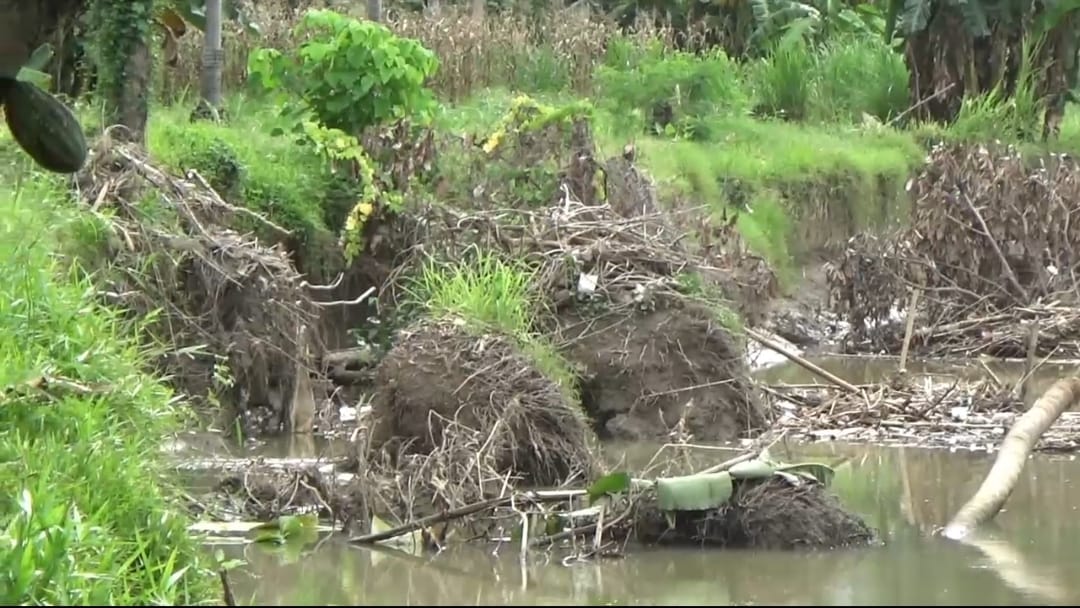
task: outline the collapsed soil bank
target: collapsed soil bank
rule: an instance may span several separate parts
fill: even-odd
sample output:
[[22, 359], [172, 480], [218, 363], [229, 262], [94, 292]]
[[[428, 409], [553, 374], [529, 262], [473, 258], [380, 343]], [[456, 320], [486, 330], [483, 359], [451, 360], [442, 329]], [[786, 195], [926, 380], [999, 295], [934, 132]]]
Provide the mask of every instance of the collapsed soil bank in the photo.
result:
[[581, 400], [601, 438], [628, 439], [656, 439], [678, 433], [698, 441], [729, 441], [763, 428], [765, 420], [759, 398], [748, 374], [744, 347], [730, 329], [723, 326], [717, 313], [704, 305], [674, 302], [646, 312], [587, 315], [581, 310], [566, 310], [559, 315], [560, 341], [569, 359], [581, 365]]

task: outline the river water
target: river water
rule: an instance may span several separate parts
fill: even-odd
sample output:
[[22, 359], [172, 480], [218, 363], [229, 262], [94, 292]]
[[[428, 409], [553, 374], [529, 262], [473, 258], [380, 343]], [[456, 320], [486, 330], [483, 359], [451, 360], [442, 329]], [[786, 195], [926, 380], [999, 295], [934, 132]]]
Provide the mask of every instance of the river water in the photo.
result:
[[[882, 535], [883, 546], [823, 552], [747, 551], [628, 547], [625, 557], [565, 565], [534, 550], [523, 572], [516, 545], [456, 546], [438, 555], [415, 556], [391, 549], [349, 546], [344, 540], [329, 535], [302, 550], [269, 548], [257, 544], [221, 546], [226, 555], [247, 562], [230, 576], [239, 603], [266, 605], [564, 605], [568, 604], [613, 605], [904, 605], [1073, 605], [1080, 600], [1080, 461], [1074, 456], [1033, 455], [1021, 481], [996, 520], [980, 532], [978, 540], [960, 544], [934, 535], [974, 492], [994, 460], [992, 454], [957, 451], [824, 444], [775, 446], [774, 454], [789, 462], [817, 458], [838, 468], [833, 489], [847, 507], [861, 514]], [[610, 458], [625, 457], [627, 467], [644, 466], [659, 446], [640, 444], [605, 446]], [[800, 370], [772, 368], [763, 374], [773, 381], [810, 382]], [[833, 360], [828, 368], [854, 382], [876, 381], [874, 372], [858, 373]], [[1051, 383], [1064, 369], [1042, 371], [1038, 384]], [[732, 455], [721, 451], [696, 455], [716, 462]], [[994, 371], [1009, 375], [1008, 367]]]

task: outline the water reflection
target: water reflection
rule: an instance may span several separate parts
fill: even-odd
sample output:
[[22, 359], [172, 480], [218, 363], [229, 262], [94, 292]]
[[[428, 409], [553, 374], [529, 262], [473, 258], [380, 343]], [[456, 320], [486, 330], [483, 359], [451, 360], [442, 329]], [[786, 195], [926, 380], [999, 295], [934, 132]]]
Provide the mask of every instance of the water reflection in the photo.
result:
[[[1080, 463], [1072, 459], [1035, 456], [1004, 510], [979, 544], [960, 544], [932, 536], [975, 490], [993, 460], [984, 454], [817, 444], [790, 449], [785, 459], [820, 458], [837, 465], [835, 489], [846, 505], [864, 515], [884, 535], [885, 547], [817, 553], [652, 549], [632, 547], [624, 559], [568, 566], [535, 553], [523, 577], [515, 546], [456, 547], [434, 557], [403, 556], [391, 550], [352, 547], [333, 537], [306, 554], [272, 553], [258, 546], [224, 547], [227, 554], [248, 560], [249, 567], [233, 576], [238, 598], [271, 605], [456, 604], [603, 604], [722, 605], [739, 604], [900, 605], [1018, 605], [1068, 604], [1080, 600], [1080, 580], [1070, 574], [1080, 571], [1080, 489], [1069, 478], [1080, 478]], [[644, 466], [657, 446], [608, 446], [632, 466]]]

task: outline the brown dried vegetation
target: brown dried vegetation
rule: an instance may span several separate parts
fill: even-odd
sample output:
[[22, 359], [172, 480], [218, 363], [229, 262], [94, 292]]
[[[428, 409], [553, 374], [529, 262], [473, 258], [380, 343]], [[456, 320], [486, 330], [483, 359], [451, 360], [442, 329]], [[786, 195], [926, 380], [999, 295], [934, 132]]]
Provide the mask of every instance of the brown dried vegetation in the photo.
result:
[[1079, 229], [1072, 215], [1080, 211], [1080, 184], [1075, 160], [1054, 155], [1036, 159], [1023, 158], [1015, 149], [951, 145], [935, 147], [925, 168], [912, 182], [913, 207], [908, 228], [883, 240], [864, 236], [853, 238], [843, 256], [829, 268], [832, 301], [851, 324], [850, 347], [898, 351], [903, 329], [887, 323], [891, 308], [904, 310], [910, 290], [923, 290], [912, 347], [915, 351], [938, 354], [985, 354], [1024, 357], [1028, 330], [1022, 322], [1039, 322], [1039, 354], [1046, 354], [1057, 348], [1058, 355], [1075, 356], [1080, 352], [1080, 313], [1076, 308]]
[[[98, 259], [110, 261], [104, 275], [103, 295], [134, 314], [144, 316], [160, 309], [159, 319], [151, 326], [156, 340], [170, 346], [158, 366], [178, 391], [188, 397], [207, 398], [220, 392], [218, 367], [222, 362], [232, 380], [231, 402], [237, 414], [247, 412], [249, 407], [266, 406], [273, 410], [270, 420], [271, 428], [284, 421], [298, 372], [311, 371], [320, 349], [314, 326], [319, 310], [287, 254], [280, 247], [267, 247], [253, 238], [228, 228], [242, 210], [225, 203], [195, 171], [182, 179], [155, 167], [138, 149], [114, 143], [106, 136], [98, 144], [94, 156], [78, 177], [81, 193], [92, 213], [107, 223], [110, 234]], [[163, 221], [162, 214], [175, 216], [175, 223]], [[148, 194], [155, 202], [148, 205], [141, 203]], [[106, 216], [106, 206], [115, 208], [115, 214]]]

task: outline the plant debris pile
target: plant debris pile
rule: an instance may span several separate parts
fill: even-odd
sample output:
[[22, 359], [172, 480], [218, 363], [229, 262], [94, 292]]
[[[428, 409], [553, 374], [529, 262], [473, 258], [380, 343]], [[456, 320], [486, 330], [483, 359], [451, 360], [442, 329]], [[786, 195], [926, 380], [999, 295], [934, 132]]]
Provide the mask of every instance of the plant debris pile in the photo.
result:
[[913, 206], [909, 228], [885, 241], [866, 237], [853, 238], [843, 256], [828, 269], [832, 300], [851, 325], [849, 348], [897, 351], [904, 335], [895, 311], [905, 309], [911, 290], [922, 289], [912, 349], [937, 356], [982, 353], [1003, 357], [1023, 357], [1027, 351], [1028, 322], [1038, 322], [1038, 353], [1044, 355], [1056, 349], [1058, 357], [1080, 355], [1080, 312], [1076, 305], [1079, 226], [1070, 220], [1080, 208], [1080, 173], [1074, 160], [1054, 154], [1037, 160], [1023, 158], [1015, 148], [991, 149], [982, 146], [942, 145], [932, 150], [930, 161], [912, 184]]
[[115, 206], [116, 213], [107, 218], [111, 233], [103, 246], [110, 250], [98, 259], [111, 260], [104, 274], [104, 295], [141, 318], [160, 309], [160, 316], [150, 327], [158, 340], [171, 346], [160, 366], [177, 390], [190, 397], [210, 398], [231, 380], [232, 407], [249, 422], [263, 421], [247, 432], [276, 430], [289, 406], [296, 379], [320, 353], [313, 329], [319, 314], [303, 280], [284, 251], [260, 244], [256, 239], [227, 228], [242, 211], [224, 202], [195, 171], [180, 179], [156, 167], [138, 149], [104, 139], [78, 179], [84, 199], [99, 219], [104, 205]]
[[[774, 395], [773, 408], [783, 412], [776, 424], [791, 436], [813, 440], [865, 442], [879, 444], [912, 444], [947, 447], [962, 447], [996, 449], [1016, 418], [1027, 409], [1012, 386], [1004, 386], [991, 378], [971, 380], [956, 377], [945, 383], [897, 378], [855, 394], [830, 387], [815, 389], [772, 387], [769, 392]], [[1080, 414], [1065, 412], [1042, 437], [1035, 450], [1058, 451], [1077, 449], [1076, 437], [1080, 430]]]
[[731, 499], [715, 509], [676, 511], [672, 520], [659, 507], [655, 496], [643, 497], [636, 506], [634, 535], [639, 541], [650, 544], [704, 545], [725, 548], [748, 548], [769, 550], [806, 548], [829, 549], [868, 544], [876, 539], [874, 531], [857, 515], [847, 511], [823, 485], [800, 478], [796, 484], [778, 475], [764, 478], [735, 480]]
[[393, 482], [391, 495], [403, 498], [404, 506], [427, 505], [448, 509], [519, 483], [549, 486], [592, 474], [596, 460], [590, 448], [594, 438], [586, 418], [564, 389], [539, 370], [513, 340], [499, 334], [475, 332], [452, 320], [425, 320], [404, 331], [377, 369], [371, 433], [359, 467]]
[[246, 472], [231, 474], [220, 480], [214, 489], [216, 496], [222, 499], [225, 506], [235, 517], [250, 521], [270, 521], [284, 515], [296, 515], [304, 513], [315, 513], [324, 518], [342, 517], [336, 508], [343, 506], [337, 497], [341, 494], [334, 483], [312, 466], [295, 467], [287, 469], [271, 469], [259, 467], [257, 463], [253, 463]]

